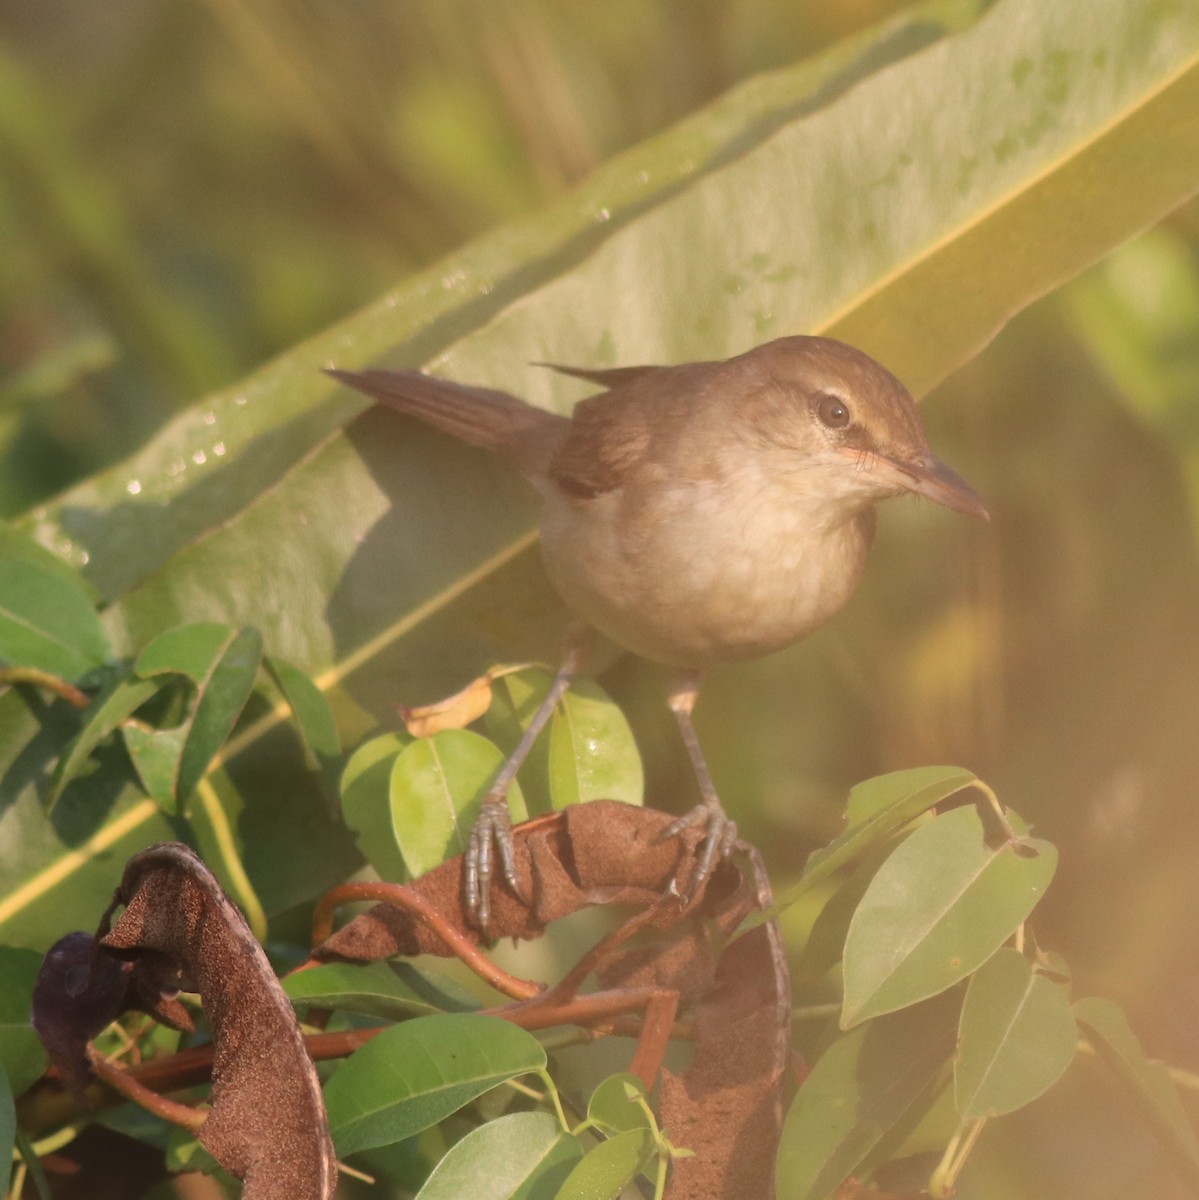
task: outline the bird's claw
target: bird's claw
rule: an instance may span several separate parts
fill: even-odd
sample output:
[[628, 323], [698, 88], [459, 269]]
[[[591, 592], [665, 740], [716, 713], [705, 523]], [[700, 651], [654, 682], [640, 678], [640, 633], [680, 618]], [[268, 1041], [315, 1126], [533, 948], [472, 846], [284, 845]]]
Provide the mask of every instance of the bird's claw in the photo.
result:
[[692, 826], [706, 825], [706, 835], [700, 847], [697, 861], [686, 888], [680, 888], [677, 876], [672, 880], [669, 891], [681, 896], [684, 903], [689, 903], [703, 891], [718, 862], [726, 860], [739, 845], [737, 825], [725, 813], [719, 802], [704, 801], [665, 828], [656, 840], [661, 841], [677, 836]]
[[513, 828], [505, 796], [489, 795], [484, 800], [469, 835], [464, 861], [464, 896], [467, 917], [485, 937], [490, 937], [491, 905], [491, 880], [495, 870], [494, 855], [498, 850], [500, 871], [510, 890], [525, 906], [531, 906], [531, 901], [521, 886], [516, 869]]

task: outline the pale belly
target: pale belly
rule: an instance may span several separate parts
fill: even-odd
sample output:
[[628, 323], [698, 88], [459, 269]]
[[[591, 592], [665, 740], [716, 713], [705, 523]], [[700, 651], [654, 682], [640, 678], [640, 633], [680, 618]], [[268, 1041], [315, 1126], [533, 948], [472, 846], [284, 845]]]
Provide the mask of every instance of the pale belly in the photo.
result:
[[569, 507], [549, 505], [542, 523], [542, 551], [549, 578], [571, 608], [615, 642], [646, 658], [682, 668], [702, 668], [717, 662], [762, 656], [798, 641], [833, 616], [848, 599], [859, 578], [870, 539], [869, 523], [851, 519], [828, 531], [790, 506], [747, 506], [744, 523], [730, 522], [727, 508], [709, 511], [702, 501], [680, 506], [658, 519], [631, 523], [617, 520], [619, 496], [599, 498], [609, 509], [584, 513]]

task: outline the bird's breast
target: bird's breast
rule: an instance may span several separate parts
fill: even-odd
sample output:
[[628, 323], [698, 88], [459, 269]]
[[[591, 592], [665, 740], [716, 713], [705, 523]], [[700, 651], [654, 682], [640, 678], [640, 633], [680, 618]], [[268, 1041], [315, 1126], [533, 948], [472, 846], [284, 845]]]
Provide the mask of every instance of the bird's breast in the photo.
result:
[[681, 667], [701, 668], [717, 662], [765, 655], [799, 640], [834, 615], [848, 599], [860, 576], [870, 538], [870, 513], [833, 520], [798, 501], [791, 490], [767, 485], [731, 494], [726, 480], [649, 490], [650, 500], [626, 489], [605, 494], [579, 505], [548, 498], [542, 525], [542, 552], [549, 577], [570, 607], [613, 640], [646, 658]]

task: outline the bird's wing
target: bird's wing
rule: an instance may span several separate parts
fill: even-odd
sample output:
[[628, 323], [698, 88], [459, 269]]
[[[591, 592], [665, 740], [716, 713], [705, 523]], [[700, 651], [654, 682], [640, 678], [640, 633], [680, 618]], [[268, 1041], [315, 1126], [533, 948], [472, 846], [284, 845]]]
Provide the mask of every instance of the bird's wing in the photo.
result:
[[492, 389], [463, 385], [415, 371], [372, 370], [353, 372], [329, 368], [325, 373], [390, 407], [417, 418], [468, 443], [509, 455], [528, 476], [543, 475], [556, 447], [571, 426], [568, 418], [539, 409], [509, 394]]
[[581, 400], [573, 410], [569, 433], [559, 446], [550, 463], [549, 476], [565, 494], [581, 499], [588, 499], [620, 487], [646, 454], [651, 438], [651, 429], [645, 418], [645, 403], [636, 388], [622, 387]]

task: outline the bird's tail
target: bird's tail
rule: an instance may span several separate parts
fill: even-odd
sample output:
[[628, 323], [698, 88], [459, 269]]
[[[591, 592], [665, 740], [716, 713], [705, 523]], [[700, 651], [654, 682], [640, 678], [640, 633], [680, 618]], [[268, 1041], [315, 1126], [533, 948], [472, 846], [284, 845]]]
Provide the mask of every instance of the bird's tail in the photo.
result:
[[325, 373], [381, 403], [419, 419], [474, 446], [504, 453], [515, 459], [521, 468], [532, 475], [545, 468], [556, 444], [569, 426], [569, 419], [535, 407], [507, 393], [496, 390], [454, 383], [415, 371], [388, 371], [375, 369], [357, 372], [328, 368]]

